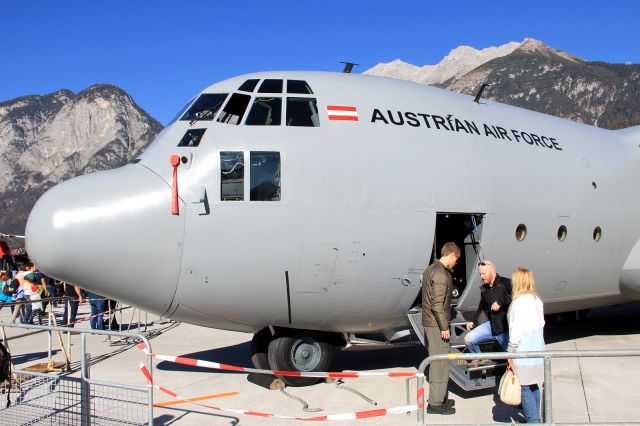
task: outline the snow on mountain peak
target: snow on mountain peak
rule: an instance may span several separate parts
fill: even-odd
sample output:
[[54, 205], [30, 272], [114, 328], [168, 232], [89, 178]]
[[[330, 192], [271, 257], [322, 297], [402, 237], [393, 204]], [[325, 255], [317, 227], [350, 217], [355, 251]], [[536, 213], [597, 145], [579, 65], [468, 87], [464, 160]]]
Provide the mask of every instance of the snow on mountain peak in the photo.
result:
[[516, 49], [522, 44], [515, 42], [511, 42], [500, 46], [487, 48], [479, 50], [469, 46], [461, 46], [451, 50], [447, 56], [439, 63], [435, 65], [427, 65], [420, 67], [409, 64], [398, 59], [388, 63], [381, 63], [363, 73], [366, 74], [391, 77], [428, 84], [437, 84], [442, 83], [453, 77], [457, 78], [463, 75], [486, 62], [496, 58], [508, 55]]

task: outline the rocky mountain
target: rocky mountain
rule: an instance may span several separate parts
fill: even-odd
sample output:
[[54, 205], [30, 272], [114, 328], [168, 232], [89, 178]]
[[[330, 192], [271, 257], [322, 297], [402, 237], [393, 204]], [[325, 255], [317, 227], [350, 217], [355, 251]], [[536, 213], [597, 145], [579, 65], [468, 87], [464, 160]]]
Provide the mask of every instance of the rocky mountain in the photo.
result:
[[27, 96], [0, 103], [0, 212], [0, 232], [23, 234], [29, 212], [41, 194], [56, 183], [77, 175], [118, 167], [137, 157], [162, 129], [162, 125], [140, 108], [129, 95], [119, 88], [111, 85], [95, 85], [77, 94], [65, 89], [45, 96]]
[[521, 43], [511, 42], [498, 47], [491, 47], [480, 50], [467, 46], [461, 46], [452, 50], [441, 62], [435, 65], [426, 65], [419, 67], [402, 61], [398, 59], [388, 63], [380, 63], [363, 73], [366, 74], [383, 76], [412, 81], [425, 84], [439, 84], [443, 83], [451, 78], [458, 78], [477, 67], [493, 59], [504, 56], [509, 54], [519, 47]]
[[[482, 93], [485, 98], [609, 129], [617, 129], [640, 124], [640, 64], [610, 64], [602, 62], [590, 62], [567, 53], [554, 49], [539, 41], [529, 38], [520, 43], [509, 43], [496, 48], [490, 48], [479, 51], [465, 46], [454, 49], [445, 59], [435, 66], [417, 67], [397, 61], [386, 64], [379, 64], [364, 73], [381, 75], [434, 85], [472, 95], [476, 93], [483, 82], [491, 85]], [[472, 60], [458, 57], [462, 48], [469, 53]]]

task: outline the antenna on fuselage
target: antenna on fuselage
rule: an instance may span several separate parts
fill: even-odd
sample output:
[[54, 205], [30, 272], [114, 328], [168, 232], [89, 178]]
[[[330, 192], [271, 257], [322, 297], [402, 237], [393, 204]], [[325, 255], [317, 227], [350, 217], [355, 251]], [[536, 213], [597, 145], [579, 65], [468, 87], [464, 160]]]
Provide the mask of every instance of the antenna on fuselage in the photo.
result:
[[483, 83], [477, 93], [475, 97], [474, 102], [479, 104], [479, 100], [480, 100], [482, 94], [486, 87], [490, 86], [490, 84], [484, 83]]
[[358, 66], [359, 64], [348, 62], [339, 62], [344, 64], [346, 64], [345, 65], [342, 72], [345, 73], [351, 73], [352, 70], [354, 66]]

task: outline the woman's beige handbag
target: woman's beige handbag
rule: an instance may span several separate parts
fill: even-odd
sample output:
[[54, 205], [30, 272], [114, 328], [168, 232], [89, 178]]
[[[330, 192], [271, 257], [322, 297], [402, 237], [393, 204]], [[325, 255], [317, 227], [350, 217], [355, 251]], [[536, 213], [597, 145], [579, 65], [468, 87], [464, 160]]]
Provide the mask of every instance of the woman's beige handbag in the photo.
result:
[[520, 383], [514, 373], [512, 369], [508, 367], [501, 379], [499, 384], [498, 393], [501, 401], [507, 405], [511, 405], [518, 406], [521, 402], [521, 388]]

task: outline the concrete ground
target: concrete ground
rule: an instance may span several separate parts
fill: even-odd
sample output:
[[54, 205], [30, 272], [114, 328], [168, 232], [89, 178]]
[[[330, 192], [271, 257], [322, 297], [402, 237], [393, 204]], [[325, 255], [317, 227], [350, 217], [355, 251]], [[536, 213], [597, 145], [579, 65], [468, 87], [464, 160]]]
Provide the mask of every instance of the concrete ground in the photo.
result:
[[[347, 379], [341, 387], [348, 387], [375, 401], [378, 405], [373, 405], [355, 393], [328, 383], [302, 388], [286, 388], [289, 394], [307, 403], [310, 409], [322, 409], [316, 412], [304, 412], [303, 403], [276, 390], [270, 391], [248, 381], [245, 373], [227, 372], [156, 361], [154, 365], [154, 378], [157, 384], [188, 398], [200, 398], [200, 403], [246, 411], [255, 411], [298, 417], [310, 417], [401, 406], [407, 404], [405, 379], [380, 377]], [[640, 376], [640, 358], [584, 358], [580, 359], [557, 359], [552, 362], [554, 421], [558, 423], [623, 422], [640, 423], [640, 410], [638, 403]], [[640, 349], [640, 302], [627, 305], [593, 310], [587, 319], [578, 322], [562, 321], [546, 325], [545, 334], [548, 349], [569, 350], [604, 349]], [[250, 335], [204, 328], [187, 324], [161, 323], [158, 318], [149, 317], [149, 321], [156, 320], [149, 328], [155, 335], [151, 341], [153, 352], [158, 354], [177, 355], [246, 367], [250, 367]], [[300, 421], [275, 419], [223, 412], [185, 402], [178, 402], [168, 395], [155, 391], [154, 398], [157, 406], [154, 410], [155, 425], [242, 424], [271, 425], [278, 424], [300, 424]], [[451, 383], [450, 395], [456, 402], [457, 413], [452, 416], [426, 415], [426, 422], [435, 424], [512, 422], [525, 420], [518, 409], [500, 404], [494, 389], [467, 393]], [[134, 345], [114, 345], [104, 341], [104, 336], [93, 336], [88, 339], [88, 349], [94, 360], [91, 367], [91, 379], [144, 386], [145, 380], [137, 367], [144, 357]], [[426, 354], [420, 347], [335, 354], [332, 371], [366, 371], [415, 370]], [[47, 333], [32, 334], [22, 330], [5, 328], [16, 366], [20, 368], [47, 360]], [[385, 425], [417, 424], [415, 413], [342, 422], [348, 424]], [[72, 368], [79, 369], [79, 337], [71, 335]], [[63, 360], [57, 339], [54, 335], [54, 360]], [[9, 312], [6, 307], [0, 310], [0, 321], [7, 321]], [[410, 382], [412, 403], [415, 403], [415, 379]], [[123, 323], [129, 322], [132, 311], [125, 311]], [[82, 305], [80, 315], [87, 317], [88, 305]], [[77, 327], [89, 328], [85, 321]]]

